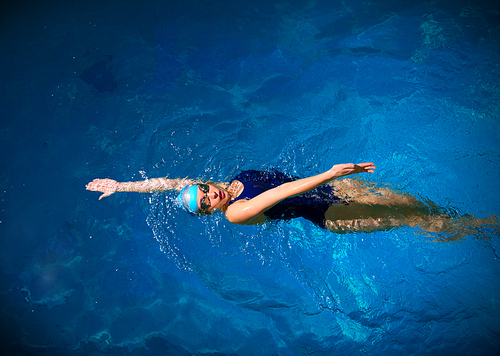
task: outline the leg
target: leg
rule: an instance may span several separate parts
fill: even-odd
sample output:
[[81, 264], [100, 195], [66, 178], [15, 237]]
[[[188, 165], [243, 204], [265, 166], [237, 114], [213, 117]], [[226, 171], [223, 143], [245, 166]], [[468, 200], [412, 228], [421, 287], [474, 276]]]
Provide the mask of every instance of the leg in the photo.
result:
[[333, 185], [338, 196], [346, 200], [369, 205], [384, 205], [388, 206], [393, 205], [409, 205], [414, 206], [421, 202], [411, 195], [399, 193], [386, 187], [379, 187], [372, 183], [354, 179], [343, 179], [341, 180], [334, 181]]
[[485, 228], [496, 228], [498, 232], [499, 221], [496, 216], [481, 219], [474, 216], [452, 217], [450, 215], [418, 207], [400, 206], [394, 205], [390, 206], [378, 205], [371, 205], [356, 203], [352, 203], [348, 206], [338, 205], [330, 207], [325, 214], [325, 227], [330, 230], [337, 233], [358, 232], [366, 232], [383, 231], [404, 226], [417, 227], [424, 232], [433, 233], [436, 240], [445, 241], [450, 241], [461, 240], [463, 237], [473, 235], [480, 236], [480, 229]]
[[498, 220], [495, 216], [485, 219], [480, 219], [474, 216], [452, 217], [444, 209], [430, 202], [424, 203], [409, 195], [401, 194], [384, 187], [378, 187], [373, 184], [351, 179], [345, 179], [334, 183], [336, 191], [340, 197], [350, 201], [350, 205], [335, 205], [330, 207], [325, 214], [325, 225], [328, 229], [338, 233], [355, 231], [368, 232], [388, 230], [402, 226], [418, 227], [423, 231], [437, 234], [437, 239], [444, 241], [458, 240], [468, 235], [477, 234], [480, 228], [498, 227]]
[[325, 214], [326, 223], [325, 224], [328, 229], [335, 232], [351, 232], [355, 231], [362, 232], [368, 232], [389, 230], [405, 225], [414, 226], [418, 223], [414, 220], [417, 215], [415, 208], [407, 205], [396, 206], [367, 204], [356, 202], [352, 202], [347, 206], [339, 204], [330, 207]]

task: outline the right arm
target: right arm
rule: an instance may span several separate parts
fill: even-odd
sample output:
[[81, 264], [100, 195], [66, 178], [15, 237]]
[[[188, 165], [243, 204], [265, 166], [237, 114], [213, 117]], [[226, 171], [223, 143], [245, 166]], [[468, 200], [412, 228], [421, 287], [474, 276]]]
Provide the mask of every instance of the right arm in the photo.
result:
[[276, 187], [266, 191], [249, 200], [239, 200], [229, 206], [226, 212], [226, 216], [229, 221], [236, 224], [252, 224], [256, 221], [261, 221], [261, 216], [268, 210], [284, 199], [302, 194], [334, 180], [335, 179], [359, 173], [373, 173], [376, 168], [372, 162], [362, 163], [356, 165], [351, 163], [335, 165], [329, 171], [313, 176], [285, 183]]
[[177, 179], [157, 178], [153, 178], [142, 181], [132, 182], [120, 182], [110, 179], [95, 179], [86, 185], [86, 189], [92, 191], [98, 191], [103, 193], [99, 198], [99, 200], [116, 192], [131, 192], [148, 193], [172, 190], [180, 191], [184, 186], [195, 183], [194, 181], [189, 179]]

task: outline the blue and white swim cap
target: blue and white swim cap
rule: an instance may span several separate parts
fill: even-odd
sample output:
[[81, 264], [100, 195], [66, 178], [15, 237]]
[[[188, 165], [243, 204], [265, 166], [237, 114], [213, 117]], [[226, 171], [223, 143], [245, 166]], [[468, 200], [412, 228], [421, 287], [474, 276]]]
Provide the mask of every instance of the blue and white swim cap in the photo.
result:
[[186, 185], [180, 192], [177, 198], [179, 202], [184, 208], [188, 213], [194, 214], [198, 212], [199, 210], [197, 202], [198, 185]]

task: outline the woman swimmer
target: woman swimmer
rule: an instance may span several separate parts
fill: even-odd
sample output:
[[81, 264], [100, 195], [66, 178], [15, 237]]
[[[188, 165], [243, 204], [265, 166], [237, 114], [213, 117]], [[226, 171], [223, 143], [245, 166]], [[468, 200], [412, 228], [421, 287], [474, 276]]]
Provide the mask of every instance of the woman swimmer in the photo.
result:
[[188, 179], [177, 179], [157, 178], [134, 182], [120, 182], [110, 179], [96, 179], [85, 186], [88, 190], [102, 192], [101, 199], [117, 192], [133, 192], [148, 193], [172, 190], [180, 191], [178, 199], [185, 210], [192, 214], [210, 214], [218, 209], [224, 212], [227, 219], [232, 223], [244, 225], [263, 223], [267, 219], [289, 219], [297, 217], [303, 217], [324, 228], [337, 232], [361, 231], [366, 232], [389, 229], [405, 225], [418, 226], [424, 231], [442, 233], [455, 239], [472, 233], [480, 225], [496, 223], [496, 219], [452, 218], [437, 206], [426, 204], [409, 195], [397, 193], [387, 188], [382, 188], [359, 180], [339, 178], [361, 173], [373, 173], [376, 168], [373, 162], [334, 165], [331, 169], [323, 173], [303, 179], [296, 179], [279, 172], [246, 171], [238, 175], [229, 183], [200, 182]]

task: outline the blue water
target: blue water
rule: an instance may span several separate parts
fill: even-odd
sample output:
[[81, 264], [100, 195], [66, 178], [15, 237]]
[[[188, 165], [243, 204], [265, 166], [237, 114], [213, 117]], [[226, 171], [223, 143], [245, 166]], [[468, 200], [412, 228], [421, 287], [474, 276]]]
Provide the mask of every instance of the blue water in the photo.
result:
[[438, 204], [453, 214], [471, 214], [482, 218], [500, 214], [498, 187], [500, 168], [500, 5], [483, 1], [281, 1], [189, 1], [167, 2], [144, 1], [44, 2], [9, 2], [0, 13], [0, 102], [1, 106], [0, 155], [0, 353], [7, 355], [192, 355], [500, 355], [500, 240], [494, 229], [480, 229], [460, 241], [441, 242], [413, 227], [383, 232], [334, 234], [301, 219], [255, 226], [234, 226], [218, 215], [196, 219], [179, 210], [171, 193], [157, 195], [119, 194], [97, 201], [98, 194], [84, 190], [87, 182], [100, 176], [125, 181], [161, 176], [227, 180], [245, 169], [275, 169], [302, 177], [324, 171], [336, 163], [373, 160], [380, 169], [369, 179]]

